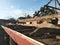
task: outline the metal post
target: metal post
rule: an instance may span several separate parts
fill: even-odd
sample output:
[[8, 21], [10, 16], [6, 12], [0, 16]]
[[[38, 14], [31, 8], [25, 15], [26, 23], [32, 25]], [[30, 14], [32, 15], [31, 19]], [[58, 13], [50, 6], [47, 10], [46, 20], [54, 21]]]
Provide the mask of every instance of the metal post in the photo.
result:
[[[56, 7], [56, 0], [54, 0], [55, 5], [55, 9]], [[56, 13], [56, 9], [53, 10], [55, 10], [55, 15]]]
[[11, 41], [11, 37], [9, 37], [10, 41], [9, 40], [10, 44], [11, 45], [12, 45]]

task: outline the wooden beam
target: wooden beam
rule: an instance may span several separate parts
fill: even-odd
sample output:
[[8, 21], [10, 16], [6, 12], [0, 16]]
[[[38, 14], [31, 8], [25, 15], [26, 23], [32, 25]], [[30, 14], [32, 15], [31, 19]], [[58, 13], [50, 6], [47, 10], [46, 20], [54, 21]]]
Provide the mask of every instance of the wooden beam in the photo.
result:
[[29, 36], [30, 36], [39, 30], [41, 28], [38, 28], [36, 29], [29, 34]]
[[38, 25], [37, 29], [36, 29], [29, 34], [30, 36], [35, 33], [41, 28], [51, 28], [60, 29], [60, 27], [57, 26], [52, 24], [45, 21], [45, 22], [42, 23]]

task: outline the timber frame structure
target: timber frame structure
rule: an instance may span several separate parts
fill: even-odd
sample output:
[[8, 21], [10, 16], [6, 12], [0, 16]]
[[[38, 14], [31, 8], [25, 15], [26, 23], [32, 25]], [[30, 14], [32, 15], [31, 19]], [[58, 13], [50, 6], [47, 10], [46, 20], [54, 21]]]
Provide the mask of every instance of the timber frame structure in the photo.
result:
[[[29, 33], [29, 36], [33, 35], [35, 33], [41, 28], [49, 28], [60, 29], [60, 27], [56, 25], [60, 25], [60, 14], [53, 14], [51, 15], [41, 16], [39, 17], [31, 18], [20, 20], [17, 21], [19, 22], [18, 25], [28, 26], [32, 26], [36, 27], [36, 29]], [[4, 26], [2, 26], [2, 27], [9, 36], [19, 45], [45, 45], [45, 44], [37, 41], [26, 36], [18, 32]], [[54, 1], [52, 0], [51, 0], [44, 6], [47, 7], [60, 10], [59, 8], [56, 8], [56, 1], [57, 1], [60, 7], [60, 4], [58, 0], [56, 0], [55, 1], [55, 7], [48, 6], [49, 3], [50, 5], [51, 1]], [[22, 24], [22, 22], [23, 22], [23, 23]], [[26, 33], [27, 33], [27, 32], [26, 31]], [[49, 33], [49, 32], [48, 31], [48, 33]], [[60, 38], [60, 37], [59, 36], [59, 38]]]
[[[51, 15], [39, 17], [32, 18], [20, 20], [17, 21], [20, 22], [25, 22], [25, 24], [21, 24], [19, 25], [28, 26], [33, 26], [37, 27], [34, 31], [29, 34], [30, 35], [31, 35], [37, 32], [39, 30], [37, 29], [44, 28], [51, 28], [60, 29], [60, 27], [56, 26], [57, 25], [58, 25], [58, 21], [59, 21], [60, 16], [57, 15], [59, 14], [53, 14], [55, 15]], [[53, 23], [55, 23], [57, 24], [53, 24], [51, 22], [56, 20], [57, 18], [57, 21]], [[41, 21], [42, 21], [42, 22], [41, 23]], [[56, 22], [57, 22], [57, 23], [56, 23]]]

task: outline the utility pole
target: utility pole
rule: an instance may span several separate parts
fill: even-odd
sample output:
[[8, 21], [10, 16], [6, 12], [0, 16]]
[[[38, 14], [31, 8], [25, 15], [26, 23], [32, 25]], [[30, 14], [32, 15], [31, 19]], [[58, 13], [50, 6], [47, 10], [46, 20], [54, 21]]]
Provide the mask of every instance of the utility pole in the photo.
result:
[[10, 44], [11, 45], [12, 45], [11, 38], [12, 37], [9, 37], [10, 41], [9, 40]]
[[[54, 0], [54, 3], [55, 7], [56, 8], [56, 0]], [[55, 15], [56, 13], [56, 9], [55, 9], [53, 10], [55, 10]]]

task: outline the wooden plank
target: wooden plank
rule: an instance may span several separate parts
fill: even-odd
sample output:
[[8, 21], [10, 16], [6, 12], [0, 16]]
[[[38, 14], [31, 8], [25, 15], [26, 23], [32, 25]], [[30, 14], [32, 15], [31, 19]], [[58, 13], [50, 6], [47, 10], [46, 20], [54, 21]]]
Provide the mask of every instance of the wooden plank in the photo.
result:
[[45, 22], [42, 23], [38, 25], [37, 29], [36, 29], [29, 34], [30, 36], [35, 33], [41, 28], [51, 28], [60, 29], [60, 27], [56, 26], [56, 25], [49, 23], [45, 21]]
[[39, 30], [41, 28], [38, 28], [36, 29], [29, 34], [29, 36], [30, 36]]

